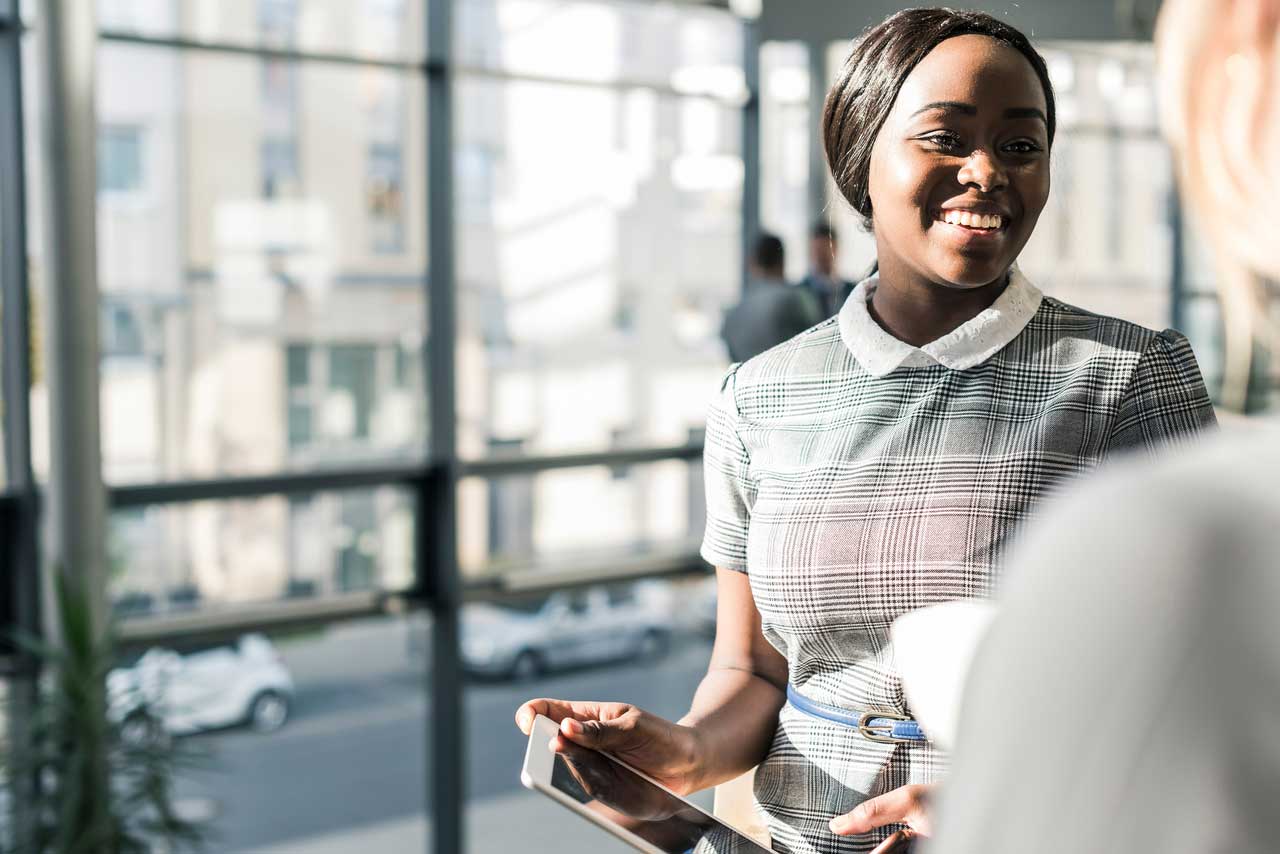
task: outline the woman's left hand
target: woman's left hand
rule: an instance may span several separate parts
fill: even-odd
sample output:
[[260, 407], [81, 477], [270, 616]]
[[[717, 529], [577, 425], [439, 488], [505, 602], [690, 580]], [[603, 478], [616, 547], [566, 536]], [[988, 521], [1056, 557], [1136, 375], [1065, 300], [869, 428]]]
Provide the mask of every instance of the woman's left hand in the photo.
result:
[[896, 831], [871, 853], [882, 854], [896, 849], [898, 845], [911, 838], [931, 835], [931, 825], [929, 813], [929, 803], [934, 787], [930, 784], [914, 784], [901, 787], [862, 802], [854, 810], [833, 819], [829, 824], [831, 831], [839, 835], [852, 835], [861, 834], [889, 824], [904, 823], [909, 829]]

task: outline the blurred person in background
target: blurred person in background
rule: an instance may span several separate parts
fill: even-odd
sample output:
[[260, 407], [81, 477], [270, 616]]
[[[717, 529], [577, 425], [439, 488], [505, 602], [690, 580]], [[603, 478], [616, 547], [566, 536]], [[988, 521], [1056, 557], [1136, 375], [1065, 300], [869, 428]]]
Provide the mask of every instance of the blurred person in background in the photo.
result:
[[751, 257], [748, 261], [749, 275], [746, 292], [741, 301], [725, 315], [721, 332], [732, 361], [740, 363], [792, 338], [822, 320], [818, 301], [806, 291], [789, 287], [785, 279], [785, 249], [780, 237], [764, 232], [755, 241]]
[[[1260, 854], [1280, 850], [1280, 424], [1270, 417], [1251, 430], [1230, 431], [1186, 455], [1117, 466], [1048, 508], [1010, 560], [999, 612], [972, 665], [962, 710], [954, 771], [943, 786], [930, 854], [1060, 853]], [[1237, 351], [1251, 352], [1255, 339], [1275, 349], [1280, 337], [1268, 310], [1266, 281], [1280, 281], [1280, 247], [1271, 207], [1280, 194], [1280, 0], [1165, 0], [1155, 36], [1163, 125], [1178, 160], [1182, 197], [1212, 246], [1227, 325]], [[906, 820], [927, 831], [929, 818], [918, 789], [866, 802], [858, 827]]]
[[[536, 712], [562, 722], [558, 741], [609, 750], [681, 793], [733, 779], [755, 767], [754, 795], [777, 851], [868, 852], [899, 828], [862, 826], [858, 805], [883, 793], [909, 800], [946, 773], [947, 757], [925, 739], [906, 705], [888, 634], [894, 619], [923, 605], [989, 595], [1012, 536], [1045, 495], [1112, 454], [1157, 448], [1214, 424], [1213, 412], [1194, 358], [1183, 336], [1092, 314], [1042, 295], [1014, 266], [1048, 198], [1055, 101], [1045, 62], [1020, 32], [986, 13], [914, 9], [896, 13], [858, 39], [827, 98], [822, 131], [834, 181], [876, 237], [878, 273], [858, 285], [837, 316], [729, 371], [710, 409], [704, 458], [708, 521], [701, 555], [718, 568], [718, 622], [712, 660], [686, 717], [674, 724], [630, 704], [533, 699], [517, 710], [517, 722], [527, 733]], [[1013, 791], [1023, 784], [1013, 767], [1000, 780]]]
[[854, 284], [840, 277], [836, 270], [838, 255], [838, 237], [834, 229], [825, 222], [819, 222], [811, 229], [809, 244], [810, 270], [799, 284], [813, 295], [822, 308], [823, 318], [834, 317], [854, 288]]

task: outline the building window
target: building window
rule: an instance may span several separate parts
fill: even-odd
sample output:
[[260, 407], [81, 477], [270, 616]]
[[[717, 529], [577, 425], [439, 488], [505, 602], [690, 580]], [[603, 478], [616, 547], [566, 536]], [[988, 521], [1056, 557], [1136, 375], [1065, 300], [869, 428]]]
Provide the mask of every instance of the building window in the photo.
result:
[[296, 63], [276, 60], [264, 60], [262, 67], [262, 136], [261, 147], [262, 171], [262, 194], [264, 198], [288, 197], [296, 194], [300, 186], [300, 174], [298, 150], [298, 69]]
[[266, 45], [274, 47], [294, 47], [297, 28], [297, 10], [295, 0], [259, 0], [258, 16], [262, 42]]
[[334, 432], [345, 438], [367, 439], [370, 435], [370, 424], [377, 384], [376, 369], [376, 351], [373, 345], [346, 345], [331, 346], [329, 353], [329, 400], [332, 404], [333, 413], [327, 420], [334, 424]]
[[102, 300], [100, 312], [100, 348], [103, 356], [142, 356], [145, 351], [143, 332], [137, 316], [131, 306]]
[[366, 183], [366, 205], [370, 223], [372, 251], [379, 254], [392, 254], [404, 251], [405, 237], [403, 155], [399, 143], [372, 143], [369, 148]]
[[378, 408], [394, 407], [394, 399], [415, 378], [417, 370], [410, 356], [399, 345], [351, 344], [290, 344], [285, 349], [285, 374], [289, 448], [295, 451], [330, 449], [366, 442], [376, 436], [386, 441], [386, 429], [377, 430]]
[[100, 191], [118, 193], [138, 192], [143, 188], [143, 130], [137, 125], [106, 125], [99, 130], [98, 145], [98, 185]]

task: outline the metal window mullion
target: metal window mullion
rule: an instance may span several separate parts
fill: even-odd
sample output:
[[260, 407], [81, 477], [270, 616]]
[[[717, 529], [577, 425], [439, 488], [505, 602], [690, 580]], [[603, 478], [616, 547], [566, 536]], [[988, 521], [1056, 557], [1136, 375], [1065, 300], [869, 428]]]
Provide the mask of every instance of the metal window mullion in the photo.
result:
[[0, 127], [0, 195], [0, 293], [3, 341], [4, 454], [7, 485], [19, 493], [31, 488], [29, 397], [30, 369], [29, 299], [27, 277], [27, 246], [24, 147], [24, 125], [21, 68], [21, 33], [15, 29], [0, 30], [0, 114], [9, 118]]
[[743, 165], [741, 243], [741, 292], [745, 294], [750, 273], [746, 259], [750, 258], [752, 245], [758, 234], [760, 226], [760, 50], [758, 21], [743, 18], [743, 69], [747, 96], [742, 108], [742, 159]]
[[438, 854], [464, 852], [465, 738], [459, 636], [461, 594], [457, 550], [457, 460], [455, 375], [456, 295], [453, 186], [453, 139], [452, 0], [426, 0], [427, 52], [426, 56], [428, 246], [426, 375], [428, 379], [429, 443], [434, 475], [420, 482], [417, 506], [416, 588], [425, 595], [432, 617], [427, 727], [431, 753], [427, 776], [431, 821], [430, 849]]
[[807, 183], [808, 213], [811, 221], [815, 223], [825, 218], [828, 206], [828, 175], [824, 140], [822, 136], [822, 119], [828, 87], [827, 54], [826, 43], [805, 43], [808, 64], [809, 86], [808, 100], [809, 158]]
[[1185, 224], [1181, 195], [1175, 170], [1171, 171], [1167, 209], [1170, 238], [1170, 326], [1177, 330], [1185, 330], [1188, 291], [1186, 279], [1186, 257]]
[[268, 496], [351, 490], [384, 486], [403, 486], [417, 483], [429, 474], [427, 463], [407, 463], [396, 465], [339, 469], [322, 469], [304, 472], [193, 481], [182, 481], [113, 486], [107, 490], [111, 508], [120, 508], [232, 499], [249, 499]]
[[[8, 118], [0, 126], [0, 248], [0, 322], [3, 400], [5, 485], [11, 499], [2, 504], [3, 551], [0, 555], [0, 594], [9, 601], [0, 630], [7, 636], [15, 629], [37, 636], [41, 628], [38, 529], [38, 499], [31, 465], [29, 401], [30, 371], [30, 313], [27, 271], [27, 246], [21, 44], [22, 32], [14, 20], [0, 32], [0, 114]], [[32, 711], [35, 707], [35, 675], [27, 656], [20, 656], [9, 686], [7, 737], [15, 744], [28, 743]], [[8, 829], [20, 839], [30, 832], [31, 805], [39, 782], [28, 774], [10, 781], [11, 794]], [[6, 12], [16, 16], [16, 3], [5, 3]]]
[[381, 68], [389, 70], [408, 72], [422, 71], [427, 64], [420, 60], [410, 59], [391, 59], [328, 51], [312, 51], [270, 46], [199, 40], [178, 36], [150, 36], [115, 30], [104, 30], [99, 32], [99, 38], [107, 43], [193, 52], [215, 53], [235, 56], [303, 63], [320, 63]]

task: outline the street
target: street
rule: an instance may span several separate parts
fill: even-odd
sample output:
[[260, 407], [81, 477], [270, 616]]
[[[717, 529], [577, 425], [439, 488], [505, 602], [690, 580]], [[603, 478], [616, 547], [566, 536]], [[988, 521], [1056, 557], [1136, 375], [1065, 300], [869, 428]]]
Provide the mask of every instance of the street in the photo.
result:
[[[421, 654], [410, 652], [409, 631], [425, 632], [424, 623], [392, 618], [336, 626], [325, 632], [276, 643], [295, 681], [297, 693], [290, 721], [278, 733], [262, 734], [241, 728], [189, 737], [187, 744], [212, 754], [212, 768], [192, 773], [179, 787], [182, 799], [211, 811], [217, 834], [212, 851], [312, 850], [301, 841], [363, 827], [392, 826], [412, 819], [419, 833], [426, 813], [428, 711]], [[592, 834], [599, 831], [560, 813], [563, 809], [520, 787], [519, 770], [527, 741], [514, 726], [513, 713], [522, 700], [535, 696], [631, 701], [671, 718], [684, 714], [710, 655], [710, 641], [681, 633], [666, 656], [655, 663], [625, 662], [546, 676], [531, 683], [468, 682], [466, 694], [467, 729], [466, 766], [469, 813], [478, 813], [487, 803], [528, 802], [527, 809]], [[487, 852], [486, 834], [511, 830], [487, 821], [469, 821], [470, 851]]]

